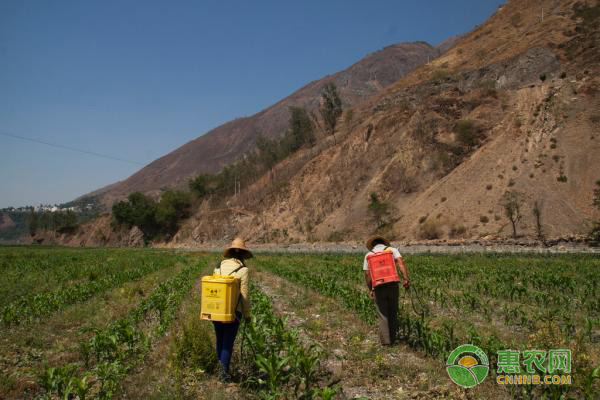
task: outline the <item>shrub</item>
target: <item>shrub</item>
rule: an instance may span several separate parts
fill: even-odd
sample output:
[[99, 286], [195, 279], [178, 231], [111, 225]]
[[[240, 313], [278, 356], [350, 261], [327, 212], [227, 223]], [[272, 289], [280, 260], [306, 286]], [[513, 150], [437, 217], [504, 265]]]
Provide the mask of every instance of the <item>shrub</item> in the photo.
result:
[[343, 241], [345, 236], [346, 236], [346, 232], [340, 231], [334, 231], [330, 233], [326, 241], [331, 242], [339, 242]]
[[421, 216], [418, 221], [420, 225], [421, 224], [427, 219], [427, 215], [423, 216]]
[[546, 74], [541, 74], [539, 77], [539, 79], [543, 82], [545, 81], [547, 77], [546, 78]]
[[429, 240], [437, 239], [441, 237], [442, 233], [440, 228], [436, 222], [432, 220], [430, 220], [420, 226], [418, 234], [419, 238]]
[[481, 223], [485, 223], [484, 224], [489, 222], [489, 218], [486, 216], [484, 215], [479, 217], [481, 218], [479, 219]]
[[212, 330], [210, 324], [202, 321], [194, 314], [186, 322], [183, 327], [181, 334], [175, 337], [174, 342], [174, 358], [175, 364], [181, 368], [190, 367], [196, 369], [201, 369], [207, 373], [212, 373], [216, 370], [217, 362], [215, 351], [212, 340]]
[[352, 109], [348, 109], [345, 113], [344, 118], [344, 120], [346, 124], [350, 124], [352, 122], [353, 118], [353, 111]]
[[467, 230], [465, 226], [461, 225], [459, 226], [452, 226], [449, 232], [449, 237], [452, 238], [459, 238], [464, 236]]
[[594, 224], [587, 236], [587, 242], [592, 246], [600, 246], [600, 222], [598, 221], [594, 223]]
[[488, 190], [488, 191], [492, 189], [493, 186], [491, 184], [487, 184], [489, 185], [486, 185], [486, 190]]
[[562, 174], [557, 177], [557, 181], [560, 182], [564, 183], [567, 182], [567, 177], [563, 174]]
[[372, 192], [370, 195], [370, 199], [368, 207], [368, 210], [372, 217], [378, 228], [381, 227], [387, 223], [387, 218], [390, 212], [390, 205], [388, 202], [380, 200], [376, 193]]
[[479, 140], [474, 122], [470, 120], [463, 119], [458, 121], [454, 129], [457, 135], [457, 140], [464, 146], [470, 147], [476, 145]]
[[446, 197], [442, 197], [440, 200], [442, 202], [444, 202], [448, 199]]
[[447, 69], [441, 68], [434, 70], [432, 74], [432, 79], [435, 81], [440, 81], [444, 80], [450, 76], [450, 72]]
[[595, 182], [596, 187], [593, 191], [593, 201], [592, 205], [600, 211], [600, 179]]
[[516, 28], [517, 27], [519, 26], [522, 19], [522, 17], [520, 13], [519, 13], [512, 15], [510, 21], [512, 26]]
[[[588, 234], [587, 239], [588, 243], [593, 246], [600, 246], [600, 221], [595, 221], [592, 228]], [[600, 211], [600, 180], [595, 181], [596, 186], [593, 191], [593, 198], [592, 205]]]

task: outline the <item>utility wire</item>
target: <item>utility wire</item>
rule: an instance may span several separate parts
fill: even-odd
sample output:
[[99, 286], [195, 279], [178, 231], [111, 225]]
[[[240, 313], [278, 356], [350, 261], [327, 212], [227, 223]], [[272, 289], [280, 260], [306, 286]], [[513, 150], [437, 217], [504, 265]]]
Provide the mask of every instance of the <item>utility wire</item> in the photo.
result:
[[133, 164], [138, 165], [144, 165], [146, 164], [135, 161], [120, 158], [112, 156], [94, 152], [63, 145], [51, 143], [36, 139], [17, 135], [12, 134], [0, 131], [0, 135], [1, 135], [26, 141], [42, 144], [52, 147], [68, 150], [81, 153], [95, 156], [112, 160], [124, 162]]

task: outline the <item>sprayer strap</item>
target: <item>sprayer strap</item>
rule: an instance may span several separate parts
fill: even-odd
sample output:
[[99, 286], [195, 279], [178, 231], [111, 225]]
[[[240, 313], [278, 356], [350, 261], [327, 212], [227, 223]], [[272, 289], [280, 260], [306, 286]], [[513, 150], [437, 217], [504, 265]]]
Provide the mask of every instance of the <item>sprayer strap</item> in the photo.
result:
[[[244, 263], [240, 261], [240, 263], [241, 265], [234, 270], [228, 274], [226, 275], [229, 276], [236, 273], [237, 272], [241, 269], [245, 267]], [[219, 268], [219, 273], [221, 273], [221, 262], [217, 262], [219, 263], [218, 270]]]
[[[385, 252], [389, 247], [390, 246], [385, 246], [385, 249], [381, 252]], [[376, 252], [374, 252], [371, 248], [370, 252], [374, 254], [376, 254]]]
[[228, 276], [234, 274], [240, 270], [240, 269], [245, 267], [244, 265], [240, 265], [240, 266], [228, 274]]

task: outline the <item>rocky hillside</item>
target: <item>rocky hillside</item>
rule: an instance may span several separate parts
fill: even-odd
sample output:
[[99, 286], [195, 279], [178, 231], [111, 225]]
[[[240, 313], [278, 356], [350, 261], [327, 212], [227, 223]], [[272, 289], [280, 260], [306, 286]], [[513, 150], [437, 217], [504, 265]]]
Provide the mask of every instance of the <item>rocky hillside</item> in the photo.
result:
[[160, 188], [167, 186], [183, 186], [190, 177], [200, 173], [215, 172], [234, 160], [252, 147], [257, 136], [261, 134], [267, 137], [275, 137], [282, 134], [287, 128], [290, 106], [300, 106], [315, 112], [319, 105], [321, 90], [326, 83], [332, 81], [337, 85], [344, 103], [348, 106], [353, 105], [381, 90], [417, 67], [438, 56], [455, 42], [457, 38], [452, 38], [435, 48], [423, 42], [395, 44], [373, 53], [343, 71], [310, 83], [291, 95], [268, 108], [250, 117], [236, 119], [220, 126], [153, 162], [122, 182], [110, 185], [91, 194], [98, 195], [104, 204], [110, 204], [116, 199], [121, 198], [134, 191], [141, 191], [147, 193], [157, 193]]
[[[540, 225], [545, 236], [557, 236], [585, 232], [589, 221], [596, 216], [591, 206], [594, 183], [600, 176], [600, 122], [599, 33], [600, 7], [597, 2], [512, 0], [502, 7], [487, 21], [444, 55], [412, 72], [379, 94], [356, 106], [353, 121], [340, 127], [337, 143], [323, 141], [318, 149], [301, 152], [277, 167], [273, 178], [266, 177], [222, 208], [206, 204], [181, 229], [174, 242], [192, 244], [240, 234], [255, 241], [276, 241], [333, 240], [359, 238], [376, 230], [400, 239], [503, 237], [513, 234], [501, 203], [506, 191], [518, 193], [521, 217], [517, 224], [517, 235], [537, 235], [533, 206], [537, 201], [541, 212]], [[387, 209], [379, 221], [368, 211], [373, 192]]]
[[[513, 232], [502, 205], [505, 194], [512, 191], [518, 200], [520, 216], [516, 223], [517, 235], [531, 238], [538, 235], [538, 225], [545, 237], [567, 236], [587, 231], [591, 220], [600, 217], [591, 206], [594, 182], [600, 178], [600, 28], [600, 5], [598, 1], [512, 0], [443, 55], [418, 68], [364, 101], [352, 103], [353, 119], [340, 121], [335, 140], [323, 134], [315, 147], [297, 152], [236, 196], [222, 196], [205, 199], [192, 218], [185, 221], [169, 245], [186, 246], [225, 240], [239, 234], [254, 242], [286, 242], [355, 240], [377, 231], [399, 240], [485, 238], [510, 237]], [[534, 204], [538, 205], [539, 219], [534, 217]]]

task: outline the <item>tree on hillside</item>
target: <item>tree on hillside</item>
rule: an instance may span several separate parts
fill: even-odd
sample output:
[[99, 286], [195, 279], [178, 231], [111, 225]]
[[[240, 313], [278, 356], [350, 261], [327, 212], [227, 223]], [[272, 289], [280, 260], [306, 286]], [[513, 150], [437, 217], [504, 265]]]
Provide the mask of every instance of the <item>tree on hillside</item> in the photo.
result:
[[[592, 228], [588, 235], [588, 241], [591, 245], [596, 246], [600, 246], [600, 219], [593, 222]], [[596, 180], [596, 187], [593, 191], [594, 195], [592, 205], [600, 211], [600, 180]]]
[[533, 204], [532, 212], [535, 220], [536, 226], [536, 232], [538, 239], [543, 241], [544, 239], [542, 224], [541, 219], [542, 221], [542, 214], [543, 200], [536, 200]]
[[312, 146], [315, 144], [316, 140], [314, 133], [314, 127], [309, 115], [305, 109], [301, 107], [295, 107], [293, 106], [289, 108], [290, 113], [288, 143], [290, 153], [293, 153], [305, 145]]
[[207, 174], [200, 174], [194, 178], [189, 180], [188, 185], [191, 192], [199, 198], [203, 198], [212, 192], [210, 186], [212, 176]]
[[256, 140], [256, 145], [258, 152], [258, 158], [260, 163], [264, 166], [266, 170], [271, 170], [275, 165], [278, 161], [278, 149], [277, 142], [266, 138], [261, 135], [259, 135]]
[[31, 237], [35, 236], [36, 233], [38, 228], [39, 223], [39, 219], [38, 216], [33, 207], [30, 209], [30, 213], [27, 220], [27, 223], [29, 231]]
[[74, 233], [78, 226], [78, 218], [75, 212], [71, 210], [64, 211], [54, 212], [52, 216], [54, 220], [54, 225], [56, 232], [61, 233]]
[[513, 231], [513, 238], [517, 238], [517, 224], [521, 221], [522, 217], [521, 210], [522, 198], [522, 194], [516, 191], [506, 191], [502, 197], [501, 203], [505, 211], [505, 214], [511, 223]]
[[376, 224], [378, 229], [387, 223], [387, 218], [390, 213], [390, 206], [387, 202], [380, 200], [377, 194], [373, 192], [370, 196], [368, 207], [369, 213]]
[[190, 216], [191, 201], [190, 194], [186, 192], [174, 190], [167, 190], [161, 194], [161, 198], [156, 207], [155, 220], [161, 231], [169, 235], [174, 235], [177, 230], [179, 221]]
[[118, 202], [113, 205], [112, 209], [114, 221], [118, 224], [128, 227], [137, 226], [143, 232], [146, 239], [152, 238], [156, 233], [158, 229], [155, 217], [157, 204], [153, 199], [139, 192], [134, 192], [129, 195], [127, 200]]
[[598, 209], [600, 212], [600, 179], [595, 182], [597, 187], [595, 188], [593, 192], [594, 194], [593, 201], [592, 205]]
[[336, 85], [332, 82], [328, 82], [324, 87], [321, 93], [322, 104], [320, 110], [326, 129], [335, 139], [335, 129], [338, 119], [342, 113], [342, 102], [339, 96]]

